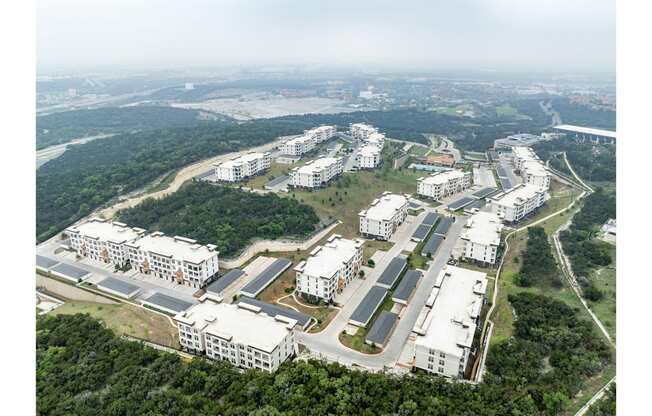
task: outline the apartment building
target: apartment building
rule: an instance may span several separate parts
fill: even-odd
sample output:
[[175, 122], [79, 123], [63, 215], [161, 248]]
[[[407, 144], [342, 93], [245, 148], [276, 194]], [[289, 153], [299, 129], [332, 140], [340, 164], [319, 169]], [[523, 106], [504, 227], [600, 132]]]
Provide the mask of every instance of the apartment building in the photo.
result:
[[333, 179], [338, 176], [343, 172], [343, 163], [341, 157], [324, 157], [309, 162], [303, 166], [295, 168], [290, 171], [290, 186], [306, 188], [318, 188], [324, 186]]
[[374, 200], [369, 208], [359, 213], [359, 231], [364, 236], [380, 240], [389, 240], [399, 226], [405, 220], [408, 210], [408, 197], [403, 195], [386, 192], [379, 198]]
[[333, 137], [337, 134], [336, 126], [324, 125], [326, 126], [321, 126], [308, 130], [304, 131], [304, 136], [312, 138], [315, 144], [321, 143]]
[[339, 235], [335, 234], [328, 238], [326, 245], [316, 247], [305, 261], [300, 262], [294, 269], [296, 273], [296, 288], [299, 293], [329, 302], [333, 301], [336, 294], [341, 292], [355, 277], [361, 267], [364, 241], [359, 239], [354, 240], [344, 239]]
[[415, 331], [418, 334], [415, 341], [414, 357], [415, 366], [431, 373], [446, 377], [459, 378], [464, 377], [472, 350], [474, 337], [486, 293], [487, 281], [486, 274], [448, 265], [442, 269], [425, 307], [417, 320]]
[[279, 149], [281, 153], [287, 155], [300, 156], [310, 151], [314, 148], [316, 144], [312, 137], [307, 136], [303, 135], [298, 137], [293, 138], [280, 145]]
[[544, 164], [532, 150], [528, 147], [514, 147], [512, 150], [514, 166], [520, 171], [524, 183], [534, 185], [544, 190], [549, 190], [551, 176]]
[[381, 148], [375, 145], [368, 144], [361, 147], [358, 151], [356, 155], [356, 164], [358, 168], [365, 169], [374, 169], [380, 165], [382, 159], [381, 156]]
[[269, 168], [271, 164], [271, 156], [269, 152], [263, 153], [250, 153], [233, 159], [228, 161], [214, 164], [216, 177], [219, 181], [236, 182], [258, 174]]
[[159, 278], [196, 288], [204, 287], [218, 272], [218, 252], [215, 245], [200, 245], [194, 240], [178, 236], [170, 237], [161, 232], [155, 232], [125, 244], [132, 267], [144, 274], [151, 274]]
[[206, 301], [195, 305], [174, 317], [178, 327], [180, 344], [184, 349], [197, 353], [204, 353], [211, 359], [228, 361], [241, 368], [253, 368], [272, 373], [285, 361], [296, 354], [297, 348], [295, 337], [296, 320], [280, 315], [272, 317], [262, 312], [259, 307], [242, 302], [236, 304], [216, 303]]
[[140, 228], [132, 228], [123, 223], [96, 218], [93, 218], [86, 222], [78, 225], [67, 228], [65, 232], [70, 237], [70, 247], [80, 256], [89, 258], [93, 260], [116, 265], [120, 267], [124, 266], [127, 262], [129, 258], [125, 244], [135, 240], [147, 231]]
[[364, 123], [355, 123], [350, 125], [350, 135], [354, 138], [358, 140], [364, 140], [368, 138], [372, 134], [378, 133], [378, 130], [374, 127], [368, 124]]
[[545, 190], [537, 186], [529, 184], [520, 184], [504, 192], [500, 193], [486, 199], [490, 204], [491, 212], [496, 214], [505, 221], [511, 223], [518, 222], [526, 216], [540, 207], [547, 201], [548, 195]]
[[417, 179], [417, 194], [435, 200], [439, 200], [446, 197], [460, 192], [470, 187], [472, 175], [471, 172], [465, 172], [458, 170], [450, 170], [437, 172], [427, 177], [422, 177]]
[[496, 264], [498, 248], [500, 244], [501, 234], [503, 227], [502, 222], [497, 214], [480, 211], [474, 214], [468, 219], [460, 238], [464, 242], [464, 247], [462, 257], [466, 259], [470, 259], [485, 264]]

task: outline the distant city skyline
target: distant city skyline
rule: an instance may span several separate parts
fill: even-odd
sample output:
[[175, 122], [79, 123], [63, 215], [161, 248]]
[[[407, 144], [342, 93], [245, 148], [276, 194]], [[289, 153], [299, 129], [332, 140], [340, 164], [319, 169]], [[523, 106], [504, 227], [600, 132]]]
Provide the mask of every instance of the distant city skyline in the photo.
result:
[[338, 0], [323, 2], [280, 0], [260, 2], [191, 0], [181, 3], [177, 1], [124, 1], [40, 0], [37, 4], [37, 63], [39, 72], [104, 68], [157, 68], [238, 65], [326, 65], [335, 67], [356, 66], [375, 68], [425, 70], [468, 69], [492, 71], [584, 72], [615, 72], [615, 2], [610, 0], [542, 1], [501, 0], [440, 2], [417, 0], [402, 2], [364, 0], [353, 2]]

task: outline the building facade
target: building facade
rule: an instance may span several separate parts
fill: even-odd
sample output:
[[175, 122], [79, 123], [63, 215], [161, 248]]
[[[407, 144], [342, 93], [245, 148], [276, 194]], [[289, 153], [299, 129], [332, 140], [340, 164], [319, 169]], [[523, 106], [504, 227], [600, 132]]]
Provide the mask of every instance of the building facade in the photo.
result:
[[325, 157], [308, 162], [303, 166], [295, 168], [290, 171], [290, 186], [305, 188], [317, 188], [325, 186], [333, 179], [338, 176], [343, 172], [343, 165], [341, 157]]
[[310, 137], [314, 142], [316, 144], [326, 141], [333, 137], [337, 134], [336, 126], [324, 125], [326, 126], [321, 126], [308, 130], [304, 131], [304, 137]]
[[109, 221], [98, 218], [94, 218], [84, 223], [67, 228], [66, 233], [70, 239], [70, 246], [79, 256], [89, 258], [93, 260], [105, 263], [110, 263], [120, 267], [124, 266], [129, 260], [126, 244], [135, 240], [142, 236], [146, 231], [140, 228], [132, 228], [123, 223]]
[[373, 201], [369, 208], [359, 213], [359, 231], [364, 236], [386, 241], [390, 239], [397, 229], [403, 222], [407, 216], [408, 208], [408, 197], [403, 195], [385, 192], [381, 197]]
[[463, 191], [471, 186], [471, 172], [465, 172], [458, 170], [450, 170], [437, 172], [427, 177], [422, 177], [417, 179], [417, 194], [433, 200], [439, 200], [446, 197]]
[[501, 239], [501, 234], [503, 227], [502, 222], [497, 214], [484, 212], [480, 211], [471, 216], [468, 220], [460, 237], [464, 244], [462, 258], [473, 260], [485, 264], [495, 264], [497, 259], [497, 254]]
[[296, 273], [296, 288], [299, 293], [317, 300], [322, 299], [325, 303], [332, 302], [336, 294], [341, 292], [355, 277], [359, 272], [362, 262], [364, 241], [359, 239], [353, 240], [343, 239], [340, 235], [334, 234], [328, 239], [326, 244], [316, 247], [305, 261], [300, 262], [294, 269]]
[[453, 266], [447, 265], [441, 272], [427, 302], [417, 320], [415, 330], [418, 334], [415, 341], [414, 358], [415, 367], [442, 376], [454, 378], [463, 378], [466, 372], [473, 345], [474, 334], [479, 323], [480, 312], [485, 301], [487, 282], [486, 274]]
[[373, 169], [377, 168], [380, 164], [382, 159], [381, 152], [381, 148], [375, 145], [365, 145], [359, 149], [356, 155], [356, 164], [358, 168], [365, 169]]
[[312, 137], [307, 136], [303, 135], [298, 137], [293, 138], [280, 145], [279, 148], [280, 152], [285, 155], [300, 156], [312, 150], [315, 146], [315, 142]]
[[371, 135], [379, 132], [375, 127], [365, 123], [355, 123], [350, 125], [350, 135], [354, 138], [358, 140], [363, 140], [367, 139]]
[[194, 240], [177, 236], [173, 237], [167, 236], [160, 232], [155, 232], [126, 244], [131, 266], [143, 274], [149, 274], [162, 279], [195, 288], [203, 287], [219, 272], [218, 259], [218, 252], [215, 245], [200, 245]]
[[547, 201], [548, 197], [546, 191], [534, 185], [528, 184], [520, 184], [509, 190], [487, 198], [491, 208], [491, 212], [495, 213], [503, 220], [510, 223], [518, 222], [519, 221], [540, 207]]
[[258, 174], [268, 169], [271, 164], [271, 157], [269, 152], [263, 153], [250, 153], [228, 161], [214, 164], [215, 168], [215, 176], [219, 181], [236, 182]]
[[296, 354], [297, 348], [295, 337], [296, 321], [279, 315], [272, 317], [262, 312], [259, 307], [242, 302], [237, 304], [214, 303], [206, 300], [173, 317], [178, 325], [180, 345], [186, 350], [205, 354], [211, 359], [228, 361], [241, 368], [253, 368], [272, 373], [284, 362]]
[[533, 185], [547, 191], [550, 185], [551, 176], [544, 164], [532, 150], [531, 148], [527, 147], [512, 147], [513, 161], [515, 168], [519, 170], [524, 183]]

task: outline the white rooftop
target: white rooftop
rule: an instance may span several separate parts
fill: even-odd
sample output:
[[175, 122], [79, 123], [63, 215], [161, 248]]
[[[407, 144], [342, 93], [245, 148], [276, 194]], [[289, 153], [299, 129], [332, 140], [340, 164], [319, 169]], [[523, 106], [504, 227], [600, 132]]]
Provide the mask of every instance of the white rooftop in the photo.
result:
[[368, 219], [379, 221], [386, 221], [391, 220], [395, 213], [408, 204], [407, 198], [403, 195], [386, 192], [379, 198], [374, 200], [369, 208], [360, 212], [359, 215], [364, 216]]
[[320, 158], [309, 162], [303, 166], [296, 169], [298, 173], [306, 174], [310, 174], [318, 172], [331, 166], [339, 161], [339, 158], [331, 157], [323, 157], [325, 158]]
[[186, 261], [195, 264], [199, 264], [209, 259], [218, 253], [213, 246], [208, 246], [199, 244], [194, 240], [177, 236], [173, 237], [167, 236], [160, 232], [156, 232], [145, 236], [129, 244], [129, 246], [136, 247], [144, 251], [151, 252], [168, 257], [171, 257], [179, 261]]
[[71, 231], [78, 231], [80, 235], [105, 241], [110, 241], [116, 243], [122, 243], [134, 240], [140, 236], [146, 230], [138, 228], [132, 228], [123, 223], [107, 221], [99, 218], [94, 218], [82, 224], [67, 228]]
[[443, 171], [437, 172], [425, 178], [420, 178], [417, 180], [426, 184], [433, 185], [439, 185], [444, 184], [451, 180], [458, 179], [463, 177], [465, 173], [459, 170], [449, 170], [447, 171]]
[[348, 262], [353, 258], [357, 251], [365, 242], [359, 239], [352, 240], [341, 238], [339, 234], [334, 234], [328, 240], [326, 244], [316, 247], [305, 261], [296, 266], [294, 270], [304, 273], [311, 276], [318, 276], [328, 278], [332, 277], [341, 267], [343, 263]]
[[241, 156], [222, 163], [216, 163], [215, 166], [220, 166], [225, 168], [229, 168], [241, 165], [245, 163], [264, 158], [265, 154], [263, 153], [257, 153], [249, 153]]
[[228, 339], [238, 344], [244, 344], [271, 353], [283, 340], [294, 326], [297, 321], [287, 318], [278, 318], [271, 317], [263, 312], [259, 308], [252, 305], [217, 303], [207, 301], [193, 306], [186, 311], [175, 316], [176, 320], [194, 326], [199, 329], [204, 329], [207, 333]]
[[531, 184], [520, 184], [506, 192], [499, 194], [494, 197], [490, 197], [489, 199], [501, 205], [508, 206], [513, 206], [534, 197], [538, 194], [542, 192], [539, 187]]
[[322, 126], [316, 127], [306, 131], [306, 133], [316, 133], [327, 132], [334, 129], [334, 126], [326, 125]]
[[376, 131], [376, 128], [368, 124], [364, 123], [355, 123], [351, 124], [351, 126], [352, 129], [357, 129], [371, 131]]
[[535, 176], [548, 176], [549, 174], [543, 163], [537, 160], [526, 160], [523, 165], [523, 169], [529, 174]]
[[522, 146], [520, 146], [512, 148], [512, 153], [516, 156], [525, 159], [538, 159], [538, 158], [531, 148]]
[[461, 235], [461, 238], [477, 244], [490, 245], [498, 246], [500, 243], [500, 237], [503, 226], [501, 221], [497, 215], [493, 213], [479, 211], [473, 215], [467, 220], [466, 227]]
[[563, 124], [565, 125], [558, 125], [554, 127], [554, 129], [579, 133], [608, 137], [616, 139], [616, 132], [607, 130], [593, 128], [570, 125]]
[[369, 144], [360, 148], [359, 152], [358, 150], [359, 155], [363, 156], [370, 157], [381, 154], [381, 150], [377, 145], [373, 144]]
[[312, 137], [306, 136], [307, 135], [303, 135], [291, 139], [286, 142], [286, 144], [291, 144], [289, 145], [298, 144], [302, 144], [313, 141]]
[[443, 276], [443, 281], [434, 301], [432, 308], [421, 327], [425, 331], [422, 336], [417, 336], [415, 344], [460, 356], [464, 347], [471, 347], [476, 328], [475, 319], [479, 316], [487, 284], [486, 273], [469, 270], [453, 266], [447, 265], [440, 273], [439, 279]]

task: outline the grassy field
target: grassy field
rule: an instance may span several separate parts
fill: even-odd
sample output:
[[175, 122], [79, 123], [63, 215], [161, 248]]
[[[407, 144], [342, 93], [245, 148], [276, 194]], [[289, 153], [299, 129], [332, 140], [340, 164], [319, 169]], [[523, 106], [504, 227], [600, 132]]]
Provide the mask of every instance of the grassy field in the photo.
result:
[[424, 156], [430, 149], [427, 147], [413, 145], [409, 150], [408, 152], [410, 155], [417, 156]]
[[421, 173], [406, 169], [400, 170], [384, 169], [379, 171], [360, 171], [353, 173], [346, 173], [329, 187], [313, 191], [301, 190], [291, 190], [289, 196], [294, 198], [313, 207], [318, 215], [324, 220], [329, 221], [333, 219], [339, 219], [343, 223], [338, 232], [349, 239], [358, 236], [359, 222], [358, 213], [369, 206], [372, 201], [377, 198], [385, 191], [412, 193], [416, 193], [416, 179], [424, 175]]
[[369, 345], [365, 343], [365, 338], [367, 333], [367, 329], [363, 328], [359, 328], [354, 336], [352, 336], [344, 332], [340, 333], [339, 338], [340, 342], [347, 347], [363, 353], [370, 354], [375, 354], [379, 353], [383, 350], [375, 346]]
[[243, 182], [242, 186], [251, 188], [256, 189], [264, 189], [264, 185], [270, 181], [275, 178], [283, 175], [287, 175], [290, 170], [294, 167], [299, 166], [299, 164], [289, 165], [272, 162], [268, 171], [261, 175], [256, 176], [247, 181]]
[[51, 315], [85, 313], [102, 322], [120, 336], [124, 334], [143, 339], [159, 344], [174, 348], [180, 348], [177, 330], [166, 317], [145, 309], [126, 304], [110, 305], [90, 302], [70, 301], [54, 310]]
[[612, 338], [616, 339], [616, 258], [616, 247], [612, 246], [610, 250], [610, 254], [613, 260], [612, 264], [604, 268], [595, 271], [591, 277], [595, 283], [597, 288], [604, 293], [604, 298], [598, 302], [589, 302], [590, 307], [604, 325]]

